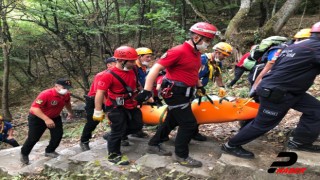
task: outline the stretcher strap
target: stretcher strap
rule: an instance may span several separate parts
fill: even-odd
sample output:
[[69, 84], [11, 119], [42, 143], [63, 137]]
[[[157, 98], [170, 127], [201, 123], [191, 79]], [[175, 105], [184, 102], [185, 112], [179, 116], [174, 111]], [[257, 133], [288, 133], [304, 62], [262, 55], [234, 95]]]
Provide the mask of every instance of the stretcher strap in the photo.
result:
[[169, 106], [167, 107], [169, 110], [181, 107], [181, 109], [183, 109], [187, 107], [189, 107], [187, 106], [191, 103], [187, 102], [189, 103], [178, 104], [180, 105]]
[[163, 111], [160, 116], [159, 121], [160, 126], [162, 124], [163, 124], [164, 121], [163, 120], [167, 112], [168, 109], [168, 105]]

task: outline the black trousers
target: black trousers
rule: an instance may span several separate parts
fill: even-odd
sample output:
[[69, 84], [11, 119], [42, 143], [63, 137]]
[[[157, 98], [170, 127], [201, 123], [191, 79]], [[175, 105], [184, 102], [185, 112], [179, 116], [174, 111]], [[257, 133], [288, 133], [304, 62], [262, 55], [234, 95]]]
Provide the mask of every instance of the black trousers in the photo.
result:
[[[29, 127], [28, 136], [26, 140], [21, 149], [21, 153], [24, 155], [29, 155], [34, 146], [39, 140], [47, 128], [47, 127], [44, 121], [36, 116], [31, 114], [29, 114], [28, 119], [28, 125]], [[63, 134], [63, 127], [62, 123], [61, 116], [51, 119], [53, 120], [55, 124], [55, 128], [48, 128], [50, 132], [51, 138], [48, 145], [45, 150], [46, 153], [54, 152], [59, 145], [61, 141]]]
[[277, 126], [282, 119], [287, 113], [290, 108], [294, 109], [303, 113], [293, 135], [293, 140], [300, 143], [307, 144], [311, 144], [316, 140], [319, 135], [320, 131], [320, 101], [310, 95], [306, 93], [299, 95], [294, 95], [288, 92], [280, 101], [276, 103], [272, 102], [266, 98], [260, 97], [260, 105], [257, 117], [252, 121], [240, 130], [241, 131], [228, 141], [229, 145], [233, 146], [242, 145], [247, 143], [257, 138]]
[[229, 87], [232, 87], [241, 77], [246, 70], [245, 68], [237, 66], [235, 66], [234, 79], [230, 82]]
[[122, 107], [118, 107], [113, 109], [109, 112], [108, 117], [111, 122], [111, 132], [108, 138], [108, 150], [109, 154], [115, 153], [116, 154], [121, 154], [120, 148], [121, 142], [122, 137], [123, 137], [130, 134], [136, 133], [141, 130], [143, 126], [142, 119], [142, 115], [141, 110], [137, 108], [131, 109], [126, 109]]
[[178, 157], [185, 158], [189, 157], [189, 149], [188, 145], [191, 139], [197, 131], [198, 127], [195, 117], [191, 109], [190, 98], [186, 97], [182, 94], [175, 94], [170, 98], [164, 99], [167, 105], [172, 106], [184, 103], [189, 103], [187, 107], [182, 107], [174, 108], [170, 110], [169, 109], [164, 123], [159, 126], [155, 135], [151, 139], [148, 144], [151, 145], [157, 145], [162, 143], [162, 139], [166, 138], [175, 127], [179, 126], [175, 142], [175, 153]]
[[87, 121], [83, 129], [83, 130], [80, 141], [84, 143], [89, 141], [92, 137], [92, 133], [95, 129], [99, 123], [99, 121], [95, 121], [93, 120], [94, 108], [95, 108], [94, 101], [94, 97], [85, 97], [86, 103], [85, 109], [86, 113], [86, 117]]
[[14, 147], [18, 147], [19, 145], [19, 143], [14, 139], [8, 139], [6, 138], [1, 141], [5, 143], [6, 143]]

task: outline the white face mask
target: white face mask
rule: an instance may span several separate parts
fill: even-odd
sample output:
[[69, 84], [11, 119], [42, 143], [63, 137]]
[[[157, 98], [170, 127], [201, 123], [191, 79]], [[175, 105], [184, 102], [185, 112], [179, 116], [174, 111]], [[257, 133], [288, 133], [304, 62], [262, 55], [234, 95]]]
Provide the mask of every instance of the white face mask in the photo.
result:
[[126, 67], [124, 67], [123, 69], [124, 71], [128, 71], [131, 70]]
[[201, 45], [196, 45], [196, 48], [200, 51], [205, 51], [210, 44], [203, 41]]
[[60, 89], [58, 92], [59, 94], [64, 95], [69, 91], [66, 89]]
[[217, 58], [219, 57], [215, 57], [215, 59], [213, 59], [217, 62], [219, 62], [221, 61]]
[[147, 66], [149, 65], [149, 62], [145, 61], [144, 62], [143, 60], [142, 65]]

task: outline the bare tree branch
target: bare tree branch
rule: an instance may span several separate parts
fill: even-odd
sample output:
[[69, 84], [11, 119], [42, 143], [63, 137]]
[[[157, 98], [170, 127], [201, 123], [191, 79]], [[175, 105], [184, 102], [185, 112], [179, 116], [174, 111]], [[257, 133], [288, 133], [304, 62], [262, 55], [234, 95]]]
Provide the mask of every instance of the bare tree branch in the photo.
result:
[[204, 21], [209, 22], [209, 21], [203, 14], [198, 11], [196, 7], [192, 4], [190, 0], [185, 0], [185, 2], [189, 5], [190, 5], [193, 10], [197, 15], [197, 16], [201, 17]]

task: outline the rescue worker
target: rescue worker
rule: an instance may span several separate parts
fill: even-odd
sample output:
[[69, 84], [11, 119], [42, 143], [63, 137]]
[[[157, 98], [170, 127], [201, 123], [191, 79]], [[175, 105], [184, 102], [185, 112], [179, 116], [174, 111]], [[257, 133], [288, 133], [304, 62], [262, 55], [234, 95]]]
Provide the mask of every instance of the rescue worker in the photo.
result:
[[[145, 83], [145, 79], [147, 75], [148, 72], [151, 59], [153, 53], [151, 49], [145, 47], [141, 47], [136, 49], [138, 55], [138, 59], [136, 60], [136, 64], [133, 69], [135, 72], [138, 79], [139, 85], [138, 89], [142, 89]], [[147, 135], [142, 129], [136, 133], [131, 135], [131, 136], [139, 138], [143, 138], [148, 136]], [[128, 136], [123, 136], [125, 137], [122, 137], [121, 145], [124, 146], [129, 146], [130, 144], [128, 140]]]
[[211, 53], [206, 53], [201, 55], [201, 65], [198, 76], [201, 81], [202, 85], [205, 86], [208, 84], [209, 80], [213, 80], [213, 76], [214, 70], [212, 64], [211, 65], [210, 60], [212, 57]]
[[293, 43], [296, 43], [302, 40], [307, 39], [311, 36], [311, 29], [309, 28], [304, 28], [306, 29], [302, 29], [295, 34], [293, 39], [296, 41]]
[[[144, 47], [139, 47], [141, 48], [137, 48], [136, 50], [138, 54], [138, 58], [136, 61], [136, 65], [134, 68], [137, 74], [138, 80], [141, 86], [140, 88], [142, 89], [144, 87], [145, 83], [145, 79], [148, 73], [150, 65], [152, 58], [152, 53], [153, 53], [151, 49]], [[131, 136], [141, 138], [147, 137], [147, 134], [141, 130], [140, 131], [136, 133], [131, 135]], [[125, 136], [122, 140], [122, 145], [129, 145], [129, 142], [125, 142], [129, 139], [126, 137]]]
[[[263, 69], [255, 80], [253, 85], [252, 87], [252, 91], [254, 91], [260, 82], [263, 76], [271, 69], [281, 52], [286, 46], [282, 46], [276, 46], [275, 50], [270, 51], [269, 55], [268, 56], [268, 60], [266, 64]], [[295, 34], [293, 38], [294, 39], [294, 43], [298, 43], [300, 41], [304, 39], [308, 39], [311, 35], [311, 29], [309, 28], [305, 29], [302, 29]], [[289, 45], [288, 43], [287, 45]]]
[[0, 115], [0, 145], [2, 141], [3, 142], [9, 144], [14, 147], [15, 147], [19, 146], [18, 142], [14, 139], [13, 134], [13, 128], [11, 123], [7, 121]]
[[[290, 41], [286, 43], [283, 43], [277, 46], [271, 47], [266, 53], [266, 55], [263, 55], [262, 58], [266, 59], [266, 63], [263, 64], [263, 68], [260, 72], [256, 73], [258, 74], [256, 78], [254, 78], [254, 81], [249, 94], [250, 97], [253, 97], [256, 102], [259, 102], [259, 98], [256, 94], [256, 89], [259, 84], [260, 83], [262, 78], [272, 67], [284, 48], [285, 48], [291, 44], [310, 37], [311, 35], [310, 30], [312, 29], [308, 28], [310, 29], [303, 29], [296, 33], [293, 39], [293, 41]], [[243, 127], [251, 121], [240, 121], [240, 124], [241, 128]]]
[[[208, 61], [212, 67], [213, 72], [207, 77], [206, 76], [202, 77], [199, 77], [206, 86], [207, 81], [206, 78], [212, 79], [220, 88], [219, 89], [219, 94], [218, 92], [219, 97], [224, 97], [226, 94], [225, 86], [223, 82], [222, 75], [222, 70], [221, 72], [222, 66], [222, 61], [231, 55], [231, 54], [233, 50], [232, 46], [230, 44], [223, 42], [220, 42], [213, 46], [213, 52], [211, 53], [207, 53], [202, 55], [201, 58]], [[211, 67], [209, 66], [208, 68], [210, 69]]]
[[103, 73], [98, 82], [97, 90], [95, 98], [95, 107], [93, 116], [93, 120], [97, 120], [100, 121], [104, 119], [104, 113], [102, 108], [102, 104], [106, 93], [108, 94], [105, 105], [108, 112], [108, 118], [111, 123], [111, 131], [107, 138], [108, 144], [108, 160], [116, 164], [123, 165], [128, 165], [129, 161], [122, 155], [120, 150], [121, 138], [126, 135], [136, 133], [141, 130], [143, 125], [142, 120], [142, 115], [141, 111], [137, 106], [137, 101], [134, 100], [134, 94], [137, 90], [137, 79], [134, 70], [135, 61], [139, 56], [134, 48], [127, 46], [121, 46], [115, 50], [114, 57], [117, 61], [115, 67]]
[[152, 52], [153, 53], [151, 49], [144, 47], [139, 47], [141, 48], [137, 48], [136, 50], [138, 54], [138, 59], [136, 60], [136, 64], [135, 69], [137, 73], [139, 83], [143, 88], [145, 84], [145, 79], [147, 75], [149, 68], [152, 56]]
[[171, 156], [171, 152], [167, 151], [161, 144], [162, 140], [167, 138], [169, 134], [174, 127], [179, 126], [175, 142], [175, 160], [181, 165], [191, 167], [201, 167], [203, 163], [190, 157], [188, 145], [197, 128], [197, 122], [191, 110], [191, 101], [194, 88], [196, 87], [199, 95], [205, 95], [206, 92], [198, 77], [198, 72], [201, 65], [200, 52], [206, 50], [217, 32], [217, 28], [209, 23], [200, 22], [193, 25], [190, 29], [190, 39], [185, 42], [181, 45], [174, 47], [166, 52], [152, 67], [146, 79], [144, 90], [139, 93], [136, 99], [140, 104], [152, 96], [151, 92], [156, 78], [161, 70], [166, 69], [166, 76], [163, 78], [161, 95], [168, 106], [168, 112], [164, 123], [158, 127], [156, 134], [151, 139], [148, 144], [148, 153], [150, 153], [167, 156]]
[[227, 86], [230, 88], [239, 80], [245, 71], [250, 71], [248, 70], [244, 67], [243, 68], [243, 63], [246, 58], [250, 55], [250, 52], [248, 52], [242, 56], [239, 61], [235, 66], [234, 73], [234, 78]]
[[[272, 59], [278, 50], [281, 50], [285, 48], [290, 44], [292, 44], [293, 43], [286, 38], [287, 37], [279, 36], [271, 36], [269, 37], [264, 39], [257, 45], [255, 45], [252, 49], [251, 47], [250, 55], [244, 61], [243, 66], [250, 71], [248, 75], [248, 80], [251, 86], [252, 87], [258, 76], [263, 69], [266, 63]], [[255, 101], [258, 102], [258, 98], [255, 98]]]
[[[90, 150], [89, 141], [92, 137], [92, 133], [95, 129], [99, 123], [101, 121], [95, 121], [92, 119], [94, 110], [94, 100], [97, 89], [97, 84], [99, 79], [103, 74], [106, 70], [103, 71], [98, 73], [97, 73], [94, 78], [89, 91], [88, 94], [84, 96], [86, 105], [85, 108], [87, 121], [83, 129], [83, 130], [80, 141], [80, 146], [83, 151], [85, 151]], [[107, 70], [112, 68], [114, 67], [116, 63], [116, 59], [113, 57], [111, 57], [104, 60], [106, 67]]]
[[70, 101], [70, 94], [69, 89], [72, 88], [70, 79], [61, 78], [56, 81], [54, 87], [46, 90], [42, 91], [32, 103], [28, 117], [28, 123], [29, 129], [27, 138], [21, 149], [21, 156], [20, 161], [24, 164], [29, 164], [29, 155], [34, 146], [39, 140], [47, 128], [49, 129], [51, 137], [49, 144], [45, 150], [45, 156], [48, 157], [55, 158], [60, 155], [55, 151], [59, 145], [61, 141], [63, 133], [63, 127], [61, 118], [60, 114], [64, 106], [67, 110], [68, 114], [67, 119], [73, 118], [73, 114]]
[[303, 113], [297, 126], [293, 134], [293, 138], [288, 141], [287, 147], [290, 149], [320, 153], [320, 145], [312, 145], [319, 135], [320, 131], [320, 102], [314, 97], [306, 92], [313, 83], [316, 77], [320, 72], [319, 66], [320, 64], [320, 22], [318, 22], [311, 27], [311, 37], [298, 43], [289, 46], [283, 50], [271, 70], [263, 78], [261, 82], [257, 87], [256, 92], [260, 99], [260, 105], [257, 117], [251, 122], [239, 131], [240, 132], [221, 147], [223, 151], [232, 155], [244, 158], [254, 158], [254, 154], [247, 150], [243, 149], [241, 145], [248, 143], [269, 131], [279, 124], [279, 123], [289, 110], [291, 108]]
[[[223, 98], [226, 94], [225, 87], [222, 78], [222, 61], [226, 58], [230, 56], [233, 49], [231, 45], [227, 43], [223, 42], [220, 42], [213, 47], [213, 52], [211, 53], [206, 53], [201, 55], [201, 63], [202, 65], [199, 71], [199, 79], [200, 79], [203, 86], [204, 87], [208, 84], [209, 80], [213, 80], [220, 87], [218, 95]], [[199, 124], [196, 132], [192, 138], [193, 139], [199, 141], [206, 141], [207, 139], [206, 137], [199, 133]]]

